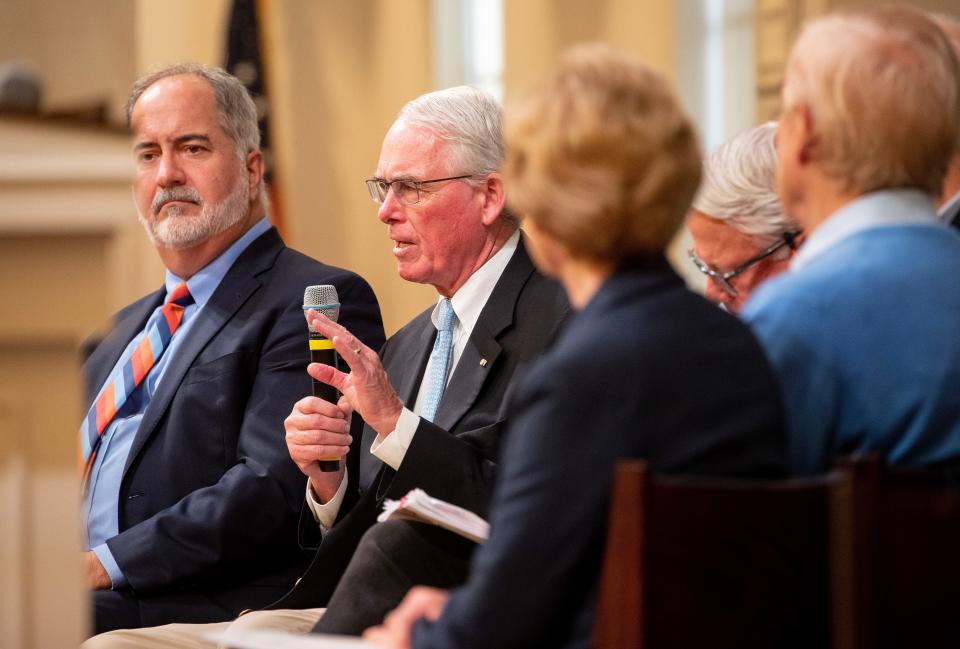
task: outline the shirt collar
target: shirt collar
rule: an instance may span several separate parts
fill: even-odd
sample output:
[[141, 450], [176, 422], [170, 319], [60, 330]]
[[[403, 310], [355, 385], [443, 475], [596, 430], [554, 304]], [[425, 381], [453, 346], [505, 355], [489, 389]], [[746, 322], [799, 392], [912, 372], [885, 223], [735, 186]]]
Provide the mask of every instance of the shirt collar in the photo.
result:
[[[519, 228], [513, 233], [499, 250], [476, 271], [475, 271], [450, 299], [459, 324], [465, 331], [472, 331], [475, 324], [494, 287], [513, 255], [518, 245], [520, 234]], [[431, 315], [431, 319], [436, 327], [438, 321], [439, 307], [439, 301], [443, 299], [441, 296]]]
[[932, 199], [922, 191], [910, 189], [876, 191], [862, 195], [835, 212], [810, 234], [791, 261], [790, 270], [797, 270], [806, 266], [819, 255], [846, 239], [865, 230], [881, 227], [912, 225], [936, 225], [937, 221], [934, 213]]
[[[203, 307], [210, 298], [236, 260], [249, 245], [271, 227], [269, 219], [265, 216], [250, 228], [219, 256], [187, 280], [188, 289], [198, 307]], [[165, 283], [167, 294], [171, 293], [183, 280], [167, 269]]]

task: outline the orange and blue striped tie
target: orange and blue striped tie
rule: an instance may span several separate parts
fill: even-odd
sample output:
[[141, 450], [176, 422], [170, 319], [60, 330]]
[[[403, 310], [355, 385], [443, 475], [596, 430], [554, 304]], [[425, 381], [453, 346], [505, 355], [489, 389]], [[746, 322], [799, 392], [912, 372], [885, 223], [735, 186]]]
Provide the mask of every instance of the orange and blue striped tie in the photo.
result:
[[142, 382], [168, 345], [170, 339], [181, 323], [185, 307], [194, 301], [184, 281], [168, 295], [163, 306], [148, 321], [143, 338], [126, 360], [117, 366], [98, 395], [81, 425], [80, 431], [83, 473], [83, 484], [86, 485], [104, 432], [119, 410], [133, 392]]

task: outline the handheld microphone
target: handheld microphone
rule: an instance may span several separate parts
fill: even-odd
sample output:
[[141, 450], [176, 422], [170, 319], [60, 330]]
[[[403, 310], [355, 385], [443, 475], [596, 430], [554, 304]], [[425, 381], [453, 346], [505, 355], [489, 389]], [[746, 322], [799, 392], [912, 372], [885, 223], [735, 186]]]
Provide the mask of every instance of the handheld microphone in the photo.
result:
[[[335, 286], [329, 285], [307, 286], [304, 293], [303, 310], [313, 309], [321, 313], [335, 323], [338, 319], [340, 306]], [[338, 366], [336, 353], [332, 342], [317, 331], [313, 326], [308, 324], [310, 357], [311, 362], [327, 364], [334, 367]], [[321, 398], [332, 403], [336, 404], [339, 397], [338, 391], [333, 387], [312, 378], [312, 395]], [[319, 460], [321, 471], [330, 472], [339, 471], [339, 457]]]

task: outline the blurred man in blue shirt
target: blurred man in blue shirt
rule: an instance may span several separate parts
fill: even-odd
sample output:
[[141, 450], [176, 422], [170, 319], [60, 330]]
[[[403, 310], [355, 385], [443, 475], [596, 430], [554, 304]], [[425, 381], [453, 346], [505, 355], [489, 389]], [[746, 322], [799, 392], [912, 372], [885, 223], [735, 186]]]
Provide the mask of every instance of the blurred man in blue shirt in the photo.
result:
[[960, 456], [960, 290], [960, 236], [937, 219], [934, 209], [958, 136], [960, 105], [960, 66], [946, 35], [921, 12], [899, 6], [865, 12], [833, 14], [807, 24], [789, 57], [783, 90], [783, 111], [778, 132], [778, 192], [787, 212], [799, 222], [809, 236], [786, 273], [762, 286], [742, 313], [757, 333], [779, 375], [788, 412], [792, 469], [801, 475], [827, 471], [834, 457], [860, 451], [879, 451], [890, 463], [914, 467], [953, 462]]

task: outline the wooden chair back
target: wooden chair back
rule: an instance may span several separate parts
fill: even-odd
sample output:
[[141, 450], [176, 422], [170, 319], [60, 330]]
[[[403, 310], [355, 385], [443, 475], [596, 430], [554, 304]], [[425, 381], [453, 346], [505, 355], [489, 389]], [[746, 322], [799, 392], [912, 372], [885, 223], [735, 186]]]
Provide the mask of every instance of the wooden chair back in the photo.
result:
[[863, 649], [917, 647], [960, 647], [960, 472], [948, 470], [928, 470], [920, 473], [885, 468], [878, 456], [844, 459], [837, 467], [838, 478], [830, 493], [831, 538], [831, 624], [834, 649]]
[[655, 476], [642, 461], [620, 462], [615, 477], [593, 643], [597, 649], [733, 648], [826, 647], [828, 642], [827, 508], [829, 479], [761, 481]]

